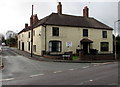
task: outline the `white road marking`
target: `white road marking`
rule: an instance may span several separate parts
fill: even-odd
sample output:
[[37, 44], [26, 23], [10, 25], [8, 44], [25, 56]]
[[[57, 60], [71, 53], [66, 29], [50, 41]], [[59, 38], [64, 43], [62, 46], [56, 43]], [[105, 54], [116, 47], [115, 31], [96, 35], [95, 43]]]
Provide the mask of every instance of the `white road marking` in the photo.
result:
[[93, 81], [94, 80], [86, 80], [88, 81], [81, 82], [80, 85], [86, 84]]
[[52, 72], [55, 73], [59, 73], [63, 71], [54, 71], [56, 72]]
[[72, 71], [75, 69], [68, 69]]
[[115, 83], [110, 83], [112, 84], [107, 84], [110, 85], [118, 85]]
[[89, 80], [91, 82], [94, 80]]
[[83, 85], [85, 83], [81, 82], [80, 85]]
[[110, 64], [110, 62], [106, 62], [108, 63], [103, 63], [103, 65]]
[[7, 79], [1, 79], [0, 82], [5, 81], [10, 81], [16, 79], [14, 78], [9, 78]]
[[81, 67], [83, 68], [87, 68], [91, 66], [84, 66], [86, 67]]
[[96, 66], [98, 65], [93, 65]]
[[93, 65], [96, 64], [100, 64], [98, 63], [92, 63]]
[[41, 76], [45, 74], [37, 74], [35, 75], [30, 75], [31, 79], [33, 77]]

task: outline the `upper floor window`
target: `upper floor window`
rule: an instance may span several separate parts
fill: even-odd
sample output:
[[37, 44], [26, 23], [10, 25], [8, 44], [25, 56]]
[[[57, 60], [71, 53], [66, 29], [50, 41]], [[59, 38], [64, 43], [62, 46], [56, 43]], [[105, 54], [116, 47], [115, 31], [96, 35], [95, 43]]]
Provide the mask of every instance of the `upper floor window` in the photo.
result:
[[35, 29], [33, 32], [33, 36], [35, 36]]
[[109, 51], [109, 43], [107, 42], [101, 42], [101, 51]]
[[28, 38], [30, 38], [30, 32], [28, 32]]
[[36, 45], [33, 45], [33, 51], [36, 52]]
[[52, 35], [55, 36], [59, 36], [59, 28], [57, 27], [53, 27], [52, 30]]
[[107, 38], [107, 31], [102, 31], [102, 34], [103, 38]]
[[22, 33], [22, 38], [24, 36]]
[[88, 37], [88, 29], [83, 29], [83, 35], [84, 37]]
[[18, 37], [20, 40], [20, 35]]

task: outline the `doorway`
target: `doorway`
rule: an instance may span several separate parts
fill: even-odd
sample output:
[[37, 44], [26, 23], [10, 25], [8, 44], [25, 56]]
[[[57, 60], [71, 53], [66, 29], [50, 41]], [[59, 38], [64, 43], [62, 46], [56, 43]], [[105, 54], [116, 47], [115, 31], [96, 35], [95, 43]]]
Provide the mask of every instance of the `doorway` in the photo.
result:
[[88, 43], [83, 43], [83, 48], [84, 54], [88, 54]]
[[24, 51], [24, 42], [22, 42], [22, 51]]
[[19, 51], [20, 49], [20, 40], [19, 42]]

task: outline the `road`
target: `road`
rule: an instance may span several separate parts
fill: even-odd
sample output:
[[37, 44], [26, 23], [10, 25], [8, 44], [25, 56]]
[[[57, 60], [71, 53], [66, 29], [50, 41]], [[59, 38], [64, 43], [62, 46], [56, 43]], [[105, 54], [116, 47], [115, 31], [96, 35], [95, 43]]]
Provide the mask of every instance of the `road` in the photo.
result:
[[10, 48], [5, 48], [3, 51], [3, 56], [4, 66], [5, 66], [2, 72], [2, 79], [0, 79], [0, 82], [4, 85], [118, 85], [118, 63], [116, 62], [98, 63], [67, 63], [49, 62], [33, 60], [30, 59], [17, 54], [9, 49]]

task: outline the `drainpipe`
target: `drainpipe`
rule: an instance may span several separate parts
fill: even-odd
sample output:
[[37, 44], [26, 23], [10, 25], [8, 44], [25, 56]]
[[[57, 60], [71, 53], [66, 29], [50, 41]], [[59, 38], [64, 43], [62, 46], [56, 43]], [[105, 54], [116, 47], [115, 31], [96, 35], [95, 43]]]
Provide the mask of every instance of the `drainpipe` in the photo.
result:
[[45, 29], [45, 54], [46, 52], [46, 43], [47, 45], [46, 36], [47, 38], [46, 33], [46, 25], [43, 25], [43, 26]]

